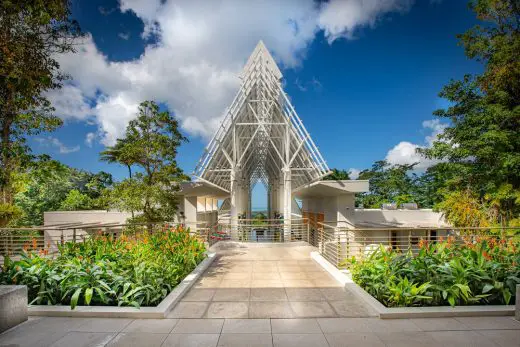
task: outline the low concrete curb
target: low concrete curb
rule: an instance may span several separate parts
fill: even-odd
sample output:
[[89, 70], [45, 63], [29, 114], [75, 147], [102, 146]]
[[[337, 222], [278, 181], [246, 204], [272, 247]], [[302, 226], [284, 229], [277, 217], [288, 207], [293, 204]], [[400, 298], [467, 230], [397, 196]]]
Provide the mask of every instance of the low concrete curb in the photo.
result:
[[407, 307], [389, 308], [385, 306], [358, 285], [348, 276], [339, 270], [322, 256], [317, 252], [312, 252], [310, 257], [314, 260], [342, 284], [344, 284], [345, 288], [354, 294], [376, 311], [378, 316], [382, 319], [428, 318], [455, 317], [486, 316], [515, 316], [515, 305], [491, 305], [459, 306], [455, 307], [447, 306], [419, 307]]
[[0, 285], [0, 333], [9, 329], [27, 320], [28, 319], [27, 304], [27, 286], [21, 285]]
[[142, 307], [138, 309], [131, 307], [103, 306], [78, 306], [73, 310], [68, 306], [29, 305], [28, 310], [30, 316], [36, 316], [82, 317], [119, 318], [165, 318], [168, 314], [189, 290], [216, 258], [216, 253], [207, 253], [207, 258], [202, 261], [182, 282], [178, 284], [170, 294], [156, 307]]

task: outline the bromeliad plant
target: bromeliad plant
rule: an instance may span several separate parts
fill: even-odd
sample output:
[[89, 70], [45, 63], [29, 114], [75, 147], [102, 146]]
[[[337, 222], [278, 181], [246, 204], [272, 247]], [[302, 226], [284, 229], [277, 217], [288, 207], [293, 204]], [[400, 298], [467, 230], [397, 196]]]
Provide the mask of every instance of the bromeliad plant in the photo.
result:
[[518, 237], [507, 240], [494, 237], [483, 237], [473, 241], [468, 240], [463, 244], [456, 244], [453, 238], [431, 244], [421, 240], [419, 251], [415, 254], [410, 250], [404, 253], [382, 245], [364, 259], [350, 259], [343, 264], [350, 268], [353, 280], [381, 302], [388, 307], [410, 306], [468, 305], [477, 304], [513, 304], [516, 285], [520, 283], [520, 254], [519, 250], [520, 241]]
[[59, 247], [59, 254], [54, 258], [46, 256], [44, 252], [37, 253], [27, 250], [17, 262], [6, 258], [0, 277], [0, 284], [27, 284], [30, 303], [46, 305], [70, 304], [72, 308], [79, 305], [155, 306], [205, 257], [205, 246], [203, 241], [189, 233], [189, 229], [185, 229], [180, 226], [152, 234], [147, 232], [130, 235], [124, 234], [117, 238], [100, 235], [95, 236], [81, 243], [65, 243]]

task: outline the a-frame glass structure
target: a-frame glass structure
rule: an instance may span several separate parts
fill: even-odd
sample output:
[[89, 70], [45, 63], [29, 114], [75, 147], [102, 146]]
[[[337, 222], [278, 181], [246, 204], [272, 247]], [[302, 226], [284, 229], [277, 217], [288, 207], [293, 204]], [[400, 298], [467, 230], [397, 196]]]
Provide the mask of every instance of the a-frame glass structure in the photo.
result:
[[260, 41], [245, 65], [241, 77], [241, 86], [233, 101], [227, 110], [224, 120], [203, 154], [194, 172], [196, 178], [230, 193], [230, 212], [231, 224], [237, 223], [240, 218], [251, 218], [251, 193], [254, 185], [260, 182], [266, 186], [268, 194], [268, 214], [270, 219], [284, 219], [286, 226], [290, 221], [293, 198], [292, 193], [295, 189], [319, 180], [330, 172], [327, 165], [294, 109], [282, 88], [282, 74], [264, 44]]

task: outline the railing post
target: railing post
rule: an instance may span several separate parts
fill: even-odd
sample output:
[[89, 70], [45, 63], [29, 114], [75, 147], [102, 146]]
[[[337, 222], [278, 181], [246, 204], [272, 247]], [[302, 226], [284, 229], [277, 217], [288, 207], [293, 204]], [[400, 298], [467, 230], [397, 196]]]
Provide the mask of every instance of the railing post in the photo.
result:
[[340, 232], [338, 231], [336, 231], [337, 237], [337, 248], [336, 263], [336, 267], [338, 267], [340, 262], [341, 246], [341, 241]]
[[76, 228], [73, 228], [73, 243], [76, 243]]
[[307, 221], [306, 225], [307, 227], [307, 241], [310, 245], [310, 225]]

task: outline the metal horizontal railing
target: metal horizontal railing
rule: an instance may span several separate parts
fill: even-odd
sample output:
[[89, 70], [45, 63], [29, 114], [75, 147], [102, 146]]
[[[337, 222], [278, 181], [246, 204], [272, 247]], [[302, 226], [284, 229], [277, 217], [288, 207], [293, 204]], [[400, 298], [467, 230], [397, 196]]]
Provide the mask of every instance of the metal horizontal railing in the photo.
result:
[[34, 251], [51, 255], [58, 252], [58, 246], [67, 242], [82, 242], [96, 235], [111, 236], [116, 238], [123, 234], [138, 234], [146, 231], [150, 233], [163, 232], [169, 228], [181, 225], [186, 228], [189, 228], [191, 233], [200, 237], [206, 240], [211, 226], [206, 222], [185, 222], [183, 223], [152, 223], [128, 224], [108, 223], [102, 224], [96, 223], [80, 225], [76, 224], [65, 224], [49, 226], [20, 228], [0, 228], [0, 263], [3, 263], [3, 258], [7, 255], [11, 257], [16, 257], [24, 251]]
[[490, 238], [497, 242], [514, 238], [520, 238], [520, 227], [472, 228], [428, 228], [424, 227], [414, 228], [350, 228], [318, 222], [311, 225], [309, 239], [309, 243], [317, 248], [321, 255], [334, 265], [341, 268], [343, 262], [353, 257], [367, 257], [381, 245], [397, 250], [417, 252], [425, 245], [448, 240], [455, 244], [468, 244], [480, 242], [483, 238]]
[[218, 232], [209, 237], [215, 242], [223, 240], [227, 240], [243, 242], [282, 242], [309, 241], [309, 225], [302, 219], [293, 219], [289, 221], [281, 219], [260, 220], [250, 219], [241, 219], [235, 222], [217, 223]]

